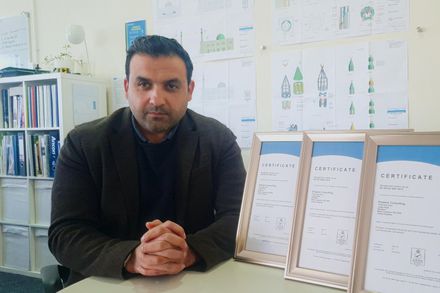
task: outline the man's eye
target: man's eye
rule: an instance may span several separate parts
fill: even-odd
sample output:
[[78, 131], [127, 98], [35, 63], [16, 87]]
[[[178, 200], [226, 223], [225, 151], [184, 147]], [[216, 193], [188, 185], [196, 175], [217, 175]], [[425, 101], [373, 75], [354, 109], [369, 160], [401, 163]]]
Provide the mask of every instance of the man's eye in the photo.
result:
[[167, 84], [168, 89], [172, 90], [176, 90], [180, 88], [179, 87], [178, 84], [172, 83], [168, 83], [170, 84]]
[[142, 81], [138, 83], [138, 86], [143, 88], [147, 88], [151, 85], [147, 82], [144, 82]]

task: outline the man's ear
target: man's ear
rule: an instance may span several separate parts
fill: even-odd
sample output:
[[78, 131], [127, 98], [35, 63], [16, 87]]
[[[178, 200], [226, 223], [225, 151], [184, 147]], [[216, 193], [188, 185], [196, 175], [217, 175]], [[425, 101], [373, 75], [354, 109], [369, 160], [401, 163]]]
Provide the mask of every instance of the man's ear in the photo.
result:
[[126, 77], [125, 79], [124, 77], [124, 86], [125, 98], [128, 99], [128, 92], [129, 82]]
[[191, 80], [191, 81], [188, 86], [188, 102], [192, 100], [192, 95], [195, 87], [195, 83], [194, 80]]

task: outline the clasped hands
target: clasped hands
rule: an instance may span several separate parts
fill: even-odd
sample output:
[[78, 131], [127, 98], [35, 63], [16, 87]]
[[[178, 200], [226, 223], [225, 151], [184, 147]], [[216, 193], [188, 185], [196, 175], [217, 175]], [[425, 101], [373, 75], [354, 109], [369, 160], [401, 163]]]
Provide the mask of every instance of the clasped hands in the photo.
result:
[[196, 255], [189, 247], [186, 242], [186, 235], [183, 228], [179, 225], [171, 221], [162, 222], [159, 220], [145, 223], [148, 230], [140, 239], [141, 243], [134, 250], [126, 263], [125, 268], [128, 272], [140, 274], [146, 276], [152, 276], [176, 274], [195, 263], [196, 259]]

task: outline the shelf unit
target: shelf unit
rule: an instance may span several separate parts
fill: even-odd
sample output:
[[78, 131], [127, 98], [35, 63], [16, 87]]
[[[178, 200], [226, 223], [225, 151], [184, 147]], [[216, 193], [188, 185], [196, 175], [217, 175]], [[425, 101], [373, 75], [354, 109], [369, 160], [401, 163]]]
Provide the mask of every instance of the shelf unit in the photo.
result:
[[[105, 81], [85, 76], [59, 73], [49, 73], [5, 78], [0, 78], [0, 88], [2, 92], [0, 114], [0, 271], [10, 272], [33, 276], [39, 275], [40, 268], [48, 264], [57, 263], [47, 247], [47, 235], [50, 219], [52, 177], [50, 171], [66, 134], [75, 126], [84, 122], [107, 116], [107, 104], [106, 89], [108, 85]], [[12, 137], [13, 144], [3, 137]], [[22, 97], [16, 98], [10, 95], [20, 96], [20, 87]], [[22, 123], [16, 121], [22, 118]]]

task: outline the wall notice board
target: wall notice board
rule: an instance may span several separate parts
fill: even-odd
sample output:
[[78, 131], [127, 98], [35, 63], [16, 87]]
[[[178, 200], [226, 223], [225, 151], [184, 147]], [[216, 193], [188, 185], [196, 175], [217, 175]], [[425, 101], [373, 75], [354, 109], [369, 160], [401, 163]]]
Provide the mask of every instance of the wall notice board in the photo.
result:
[[9, 67], [29, 68], [31, 58], [30, 54], [31, 50], [30, 42], [29, 15], [24, 14], [11, 17], [0, 18], [0, 68]]

